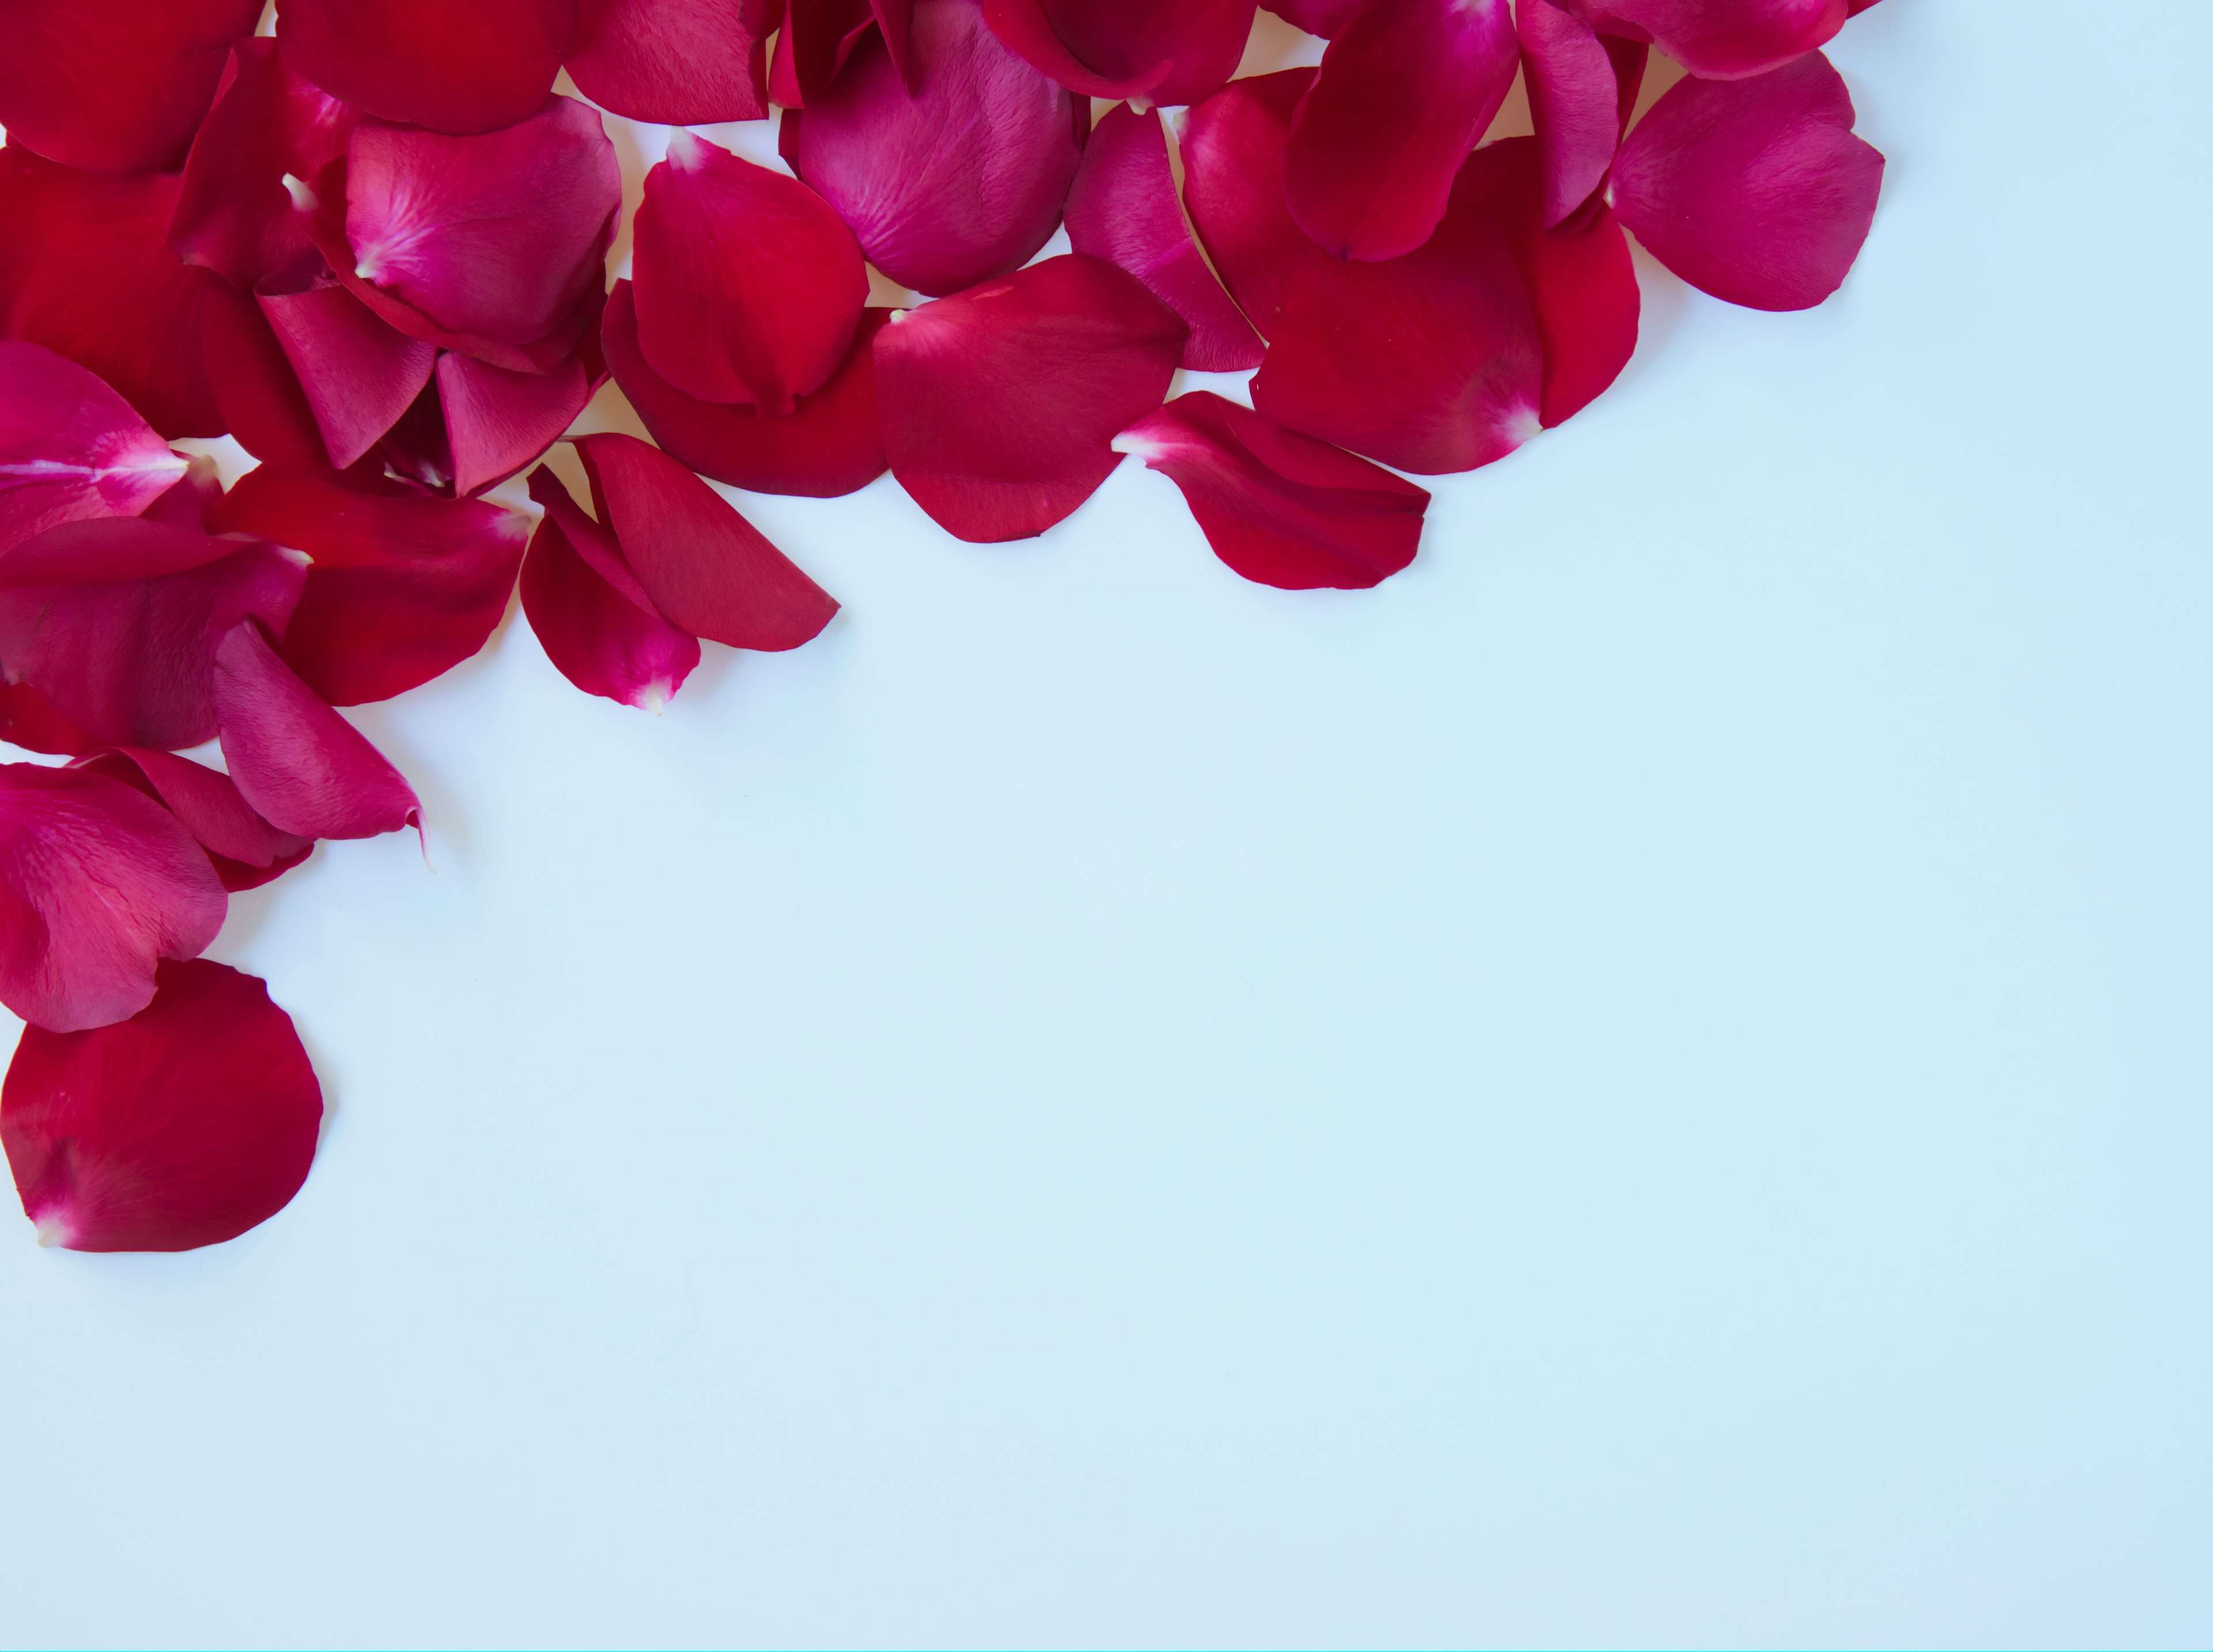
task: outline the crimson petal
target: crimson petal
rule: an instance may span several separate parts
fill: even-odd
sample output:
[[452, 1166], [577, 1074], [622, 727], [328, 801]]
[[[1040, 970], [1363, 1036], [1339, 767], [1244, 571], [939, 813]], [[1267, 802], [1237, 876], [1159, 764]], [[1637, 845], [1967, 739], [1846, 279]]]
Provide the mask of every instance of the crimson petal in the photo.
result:
[[1708, 78], [1738, 78], [1764, 73], [1820, 46], [1835, 34], [1850, 12], [1846, 0], [1558, 0], [1564, 8], [1601, 32], [1652, 42], [1697, 76]]
[[80, 758], [72, 765], [119, 780], [160, 802], [175, 816], [204, 850], [225, 890], [235, 893], [259, 887], [302, 863], [314, 849], [312, 840], [278, 831], [247, 806], [228, 775], [175, 754], [146, 748], [112, 748]]
[[92, 749], [101, 744], [55, 710], [46, 695], [28, 683], [0, 683], [0, 738], [26, 749], [70, 757]]
[[257, 302], [218, 280], [209, 284], [200, 313], [201, 340], [215, 401], [233, 436], [254, 457], [313, 467], [327, 464], [328, 448], [319, 423], [284, 351]]
[[139, 515], [186, 477], [188, 460], [173, 451], [122, 398], [94, 374], [38, 344], [0, 340], [0, 552], [59, 523], [94, 517]]
[[986, 0], [986, 15], [1003, 40], [1062, 84], [1089, 95], [1118, 99], [1142, 95], [1160, 105], [1188, 105], [1217, 90], [1235, 72], [1251, 34], [1256, 0]]
[[530, 479], [531, 493], [546, 509], [523, 564], [521, 594], [525, 614], [549, 659], [576, 687], [627, 705], [657, 711], [679, 689], [702, 657], [698, 640], [663, 619], [631, 568], [613, 533], [582, 512], [553, 472], [541, 466]]
[[[789, 108], [802, 108], [826, 91], [864, 40], [875, 32], [887, 47], [903, 81], [910, 79], [911, 59], [901, 57], [906, 28], [879, 29], [887, 8], [867, 0], [787, 0], [770, 82], [771, 100]], [[904, 20], [893, 16], [894, 26]]]
[[203, 454], [188, 456], [185, 475], [151, 503], [142, 514], [148, 519], [206, 533], [208, 514], [223, 493], [219, 468], [212, 458]]
[[1545, 224], [1558, 224], [1573, 214], [1602, 184], [1614, 156], [1640, 85], [1649, 49], [1643, 44], [1600, 35], [1548, 0], [1522, 0], [1517, 24], [1533, 125], [1543, 152]]
[[601, 108], [630, 119], [663, 125], [704, 125], [760, 118], [768, 114], [764, 41], [775, 25], [769, 0], [582, 0], [566, 65], [577, 89]]
[[1266, 8], [1295, 27], [1327, 40], [1344, 27], [1362, 3], [1362, 0], [1273, 0]]
[[594, 387], [581, 360], [572, 356], [546, 375], [530, 375], [496, 367], [465, 355], [448, 351], [438, 358], [436, 378], [447, 437], [453, 491], [466, 498], [524, 470], [559, 439], [588, 404]]
[[258, 302], [303, 392], [332, 467], [344, 469], [361, 459], [402, 416], [430, 379], [437, 353], [436, 347], [391, 327], [343, 286], [332, 284], [294, 293], [258, 295]]
[[1186, 174], [1185, 198], [1191, 219], [1216, 271], [1246, 315], [1263, 336], [1272, 336], [1280, 317], [1283, 283], [1293, 265], [1320, 251], [1291, 217], [1284, 199], [1284, 152], [1295, 111], [1314, 82], [1314, 70], [1302, 68], [1237, 80], [1184, 113], [1180, 125]]
[[459, 134], [486, 131], [526, 119], [546, 97], [576, 28], [577, 0], [279, 0], [277, 36], [291, 68], [314, 84], [381, 119]]

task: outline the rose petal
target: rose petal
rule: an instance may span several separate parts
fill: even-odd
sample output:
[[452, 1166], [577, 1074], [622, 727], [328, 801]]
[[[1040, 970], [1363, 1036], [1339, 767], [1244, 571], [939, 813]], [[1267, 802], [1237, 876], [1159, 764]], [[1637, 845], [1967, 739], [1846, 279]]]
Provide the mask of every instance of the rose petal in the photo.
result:
[[1265, 8], [1298, 28], [1327, 40], [1342, 28], [1362, 3], [1362, 0], [1277, 0]]
[[294, 547], [313, 558], [300, 600], [283, 634], [283, 657], [316, 693], [332, 704], [347, 705], [386, 698], [430, 680], [479, 651], [503, 617], [527, 538], [527, 520], [515, 511], [480, 501], [439, 498], [385, 479], [338, 478], [265, 465], [241, 478], [215, 511], [215, 526]]
[[1067, 516], [1095, 491], [1118, 463], [1111, 440], [1163, 399], [1184, 345], [1182, 322], [1128, 273], [1095, 259], [1067, 254], [905, 314], [877, 337], [876, 374], [887, 453], [894, 475], [927, 513], [954, 536], [975, 543], [1033, 537]]
[[373, 448], [429, 382], [437, 354], [434, 346], [392, 328], [342, 286], [325, 285], [295, 293], [259, 295], [257, 301], [303, 391], [332, 467], [346, 469]]
[[1251, 34], [1256, 0], [986, 0], [986, 16], [1004, 41], [1060, 83], [1088, 95], [1119, 99], [1142, 95], [1161, 106], [1191, 104], [1218, 89], [1235, 73]]
[[131, 407], [94, 374], [38, 344], [0, 340], [0, 552], [63, 521], [143, 513], [186, 474], [187, 460], [173, 451]]
[[328, 448], [313, 410], [271, 325], [256, 302], [218, 280], [209, 284], [200, 314], [202, 346], [215, 401], [232, 435], [249, 454], [264, 460], [312, 467], [327, 464]]
[[576, 687], [622, 704], [657, 712], [676, 692], [702, 657], [698, 640], [664, 620], [637, 579], [613, 535], [577, 508], [564, 485], [543, 466], [530, 478], [531, 492], [546, 509], [522, 567], [521, 594], [524, 613], [548, 658]]
[[279, 0], [277, 37], [293, 70], [326, 90], [382, 119], [460, 134], [487, 131], [522, 121], [537, 110], [549, 91], [577, 26], [577, 0]]
[[0, 1002], [34, 1026], [61, 1033], [100, 1026], [134, 1015], [153, 997], [156, 960], [192, 958], [212, 942], [225, 916], [226, 899], [214, 872], [188, 832], [166, 809], [113, 779], [77, 770], [0, 765]]
[[755, 491], [823, 497], [847, 495], [872, 481], [887, 469], [875, 399], [873, 340], [892, 313], [882, 308], [866, 308], [845, 359], [830, 381], [812, 395], [801, 397], [796, 411], [783, 418], [762, 418], [753, 408], [696, 401], [655, 375], [638, 349], [630, 282], [618, 283], [603, 316], [601, 338], [616, 380], [658, 445], [689, 467], [724, 484]]
[[1182, 319], [1190, 331], [1180, 365], [1197, 371], [1235, 372], [1257, 368], [1265, 348], [1200, 253], [1177, 196], [1166, 139], [1157, 114], [1139, 114], [1123, 104], [1108, 112], [1094, 130], [1067, 203], [1066, 217], [1073, 251], [1113, 263], [1133, 275]]
[[167, 170], [179, 164], [216, 91], [231, 41], [253, 32], [260, 12], [259, 0], [13, 0], [0, 10], [0, 120], [11, 143], [76, 168], [116, 173]]
[[527, 375], [494, 367], [466, 356], [448, 352], [437, 358], [436, 381], [449, 446], [452, 485], [457, 495], [472, 496], [526, 469], [560, 438], [588, 404], [593, 388], [582, 363], [573, 356], [550, 374]]
[[230, 1240], [278, 1212], [302, 1186], [315, 1150], [322, 1110], [320, 1086], [289, 1016], [269, 1001], [264, 982], [207, 960], [162, 965], [154, 1001], [130, 1020], [94, 1030], [60, 1033], [27, 1030], [0, 1090], [0, 1133], [24, 1208], [44, 1244], [91, 1252], [185, 1250]]
[[984, 0], [985, 17], [998, 40], [1047, 77], [1079, 95], [1118, 101], [1130, 97], [1150, 103], [1153, 92], [1174, 72], [1173, 58], [1159, 54], [1131, 64], [1116, 53], [1120, 72], [1103, 74], [1085, 64], [1056, 28], [1041, 0]]
[[1884, 168], [1881, 154], [1851, 133], [1855, 113], [1842, 77], [1816, 52], [1748, 81], [1719, 82], [1686, 77], [1659, 100], [1631, 133], [1614, 167], [1613, 202], [1623, 224], [1677, 276], [1716, 297], [1755, 308], [1788, 311], [1818, 305], [1843, 283], [1871, 226]]
[[[904, 80], [911, 68], [911, 55], [902, 62], [899, 49], [877, 25], [886, 9], [868, 0], [788, 0], [774, 62], [771, 69], [770, 98], [787, 108], [802, 108], [830, 88], [856, 51], [875, 31], [883, 40]], [[902, 27], [896, 31], [903, 40], [907, 30]], [[894, 12], [906, 11], [902, 4]]]
[[574, 443], [590, 478], [599, 521], [612, 532], [653, 607], [673, 625], [691, 634], [745, 649], [775, 652], [796, 648], [819, 634], [839, 607], [705, 483], [675, 460], [630, 436], [609, 433], [577, 437]]
[[1834, 35], [1848, 15], [1847, 0], [1558, 0], [1564, 8], [1599, 30], [1652, 42], [1696, 75], [1705, 78], [1736, 78], [1761, 74], [1816, 48]]
[[1603, 183], [1631, 112], [1649, 49], [1641, 43], [1600, 35], [1548, 0], [1523, 0], [1518, 15], [1518, 31], [1533, 125], [1542, 149], [1545, 183], [1545, 223], [1556, 225], [1574, 213]]
[[223, 493], [219, 468], [213, 459], [206, 454], [177, 455], [186, 460], [186, 472], [177, 483], [154, 500], [142, 514], [146, 519], [202, 532], [208, 531], [207, 515]]
[[1177, 398], [1117, 436], [1113, 446], [1174, 480], [1217, 557], [1248, 580], [1287, 589], [1370, 588], [1407, 565], [1415, 555], [1430, 493], [1377, 466], [1211, 393], [1199, 391]]
[[1303, 68], [1237, 80], [1183, 114], [1180, 124], [1186, 206], [1212, 264], [1246, 315], [1264, 337], [1271, 337], [1280, 318], [1283, 283], [1293, 265], [1320, 251], [1291, 217], [1284, 198], [1284, 153], [1294, 112], [1314, 81], [1314, 70]]
[[246, 803], [229, 776], [183, 757], [148, 748], [109, 748], [82, 758], [71, 765], [119, 781], [154, 799], [171, 812], [205, 852], [224, 889], [235, 893], [262, 886], [304, 861], [314, 848], [312, 840], [281, 832], [268, 824]]
[[896, 282], [923, 293], [949, 293], [1016, 267], [1037, 252], [1052, 235], [1081, 155], [1081, 133], [1089, 111], [998, 41], [984, 23], [978, 0], [916, 0], [911, 27], [918, 89], [910, 96], [879, 37], [864, 40], [834, 85], [809, 102], [802, 119], [786, 113], [787, 155], [802, 180], [824, 197], [853, 229], [867, 259]]
[[29, 684], [0, 684], [0, 738], [25, 749], [70, 757], [93, 748], [100, 744], [55, 710], [45, 695]]
[[767, 114], [765, 39], [775, 26], [768, 0], [582, 0], [566, 65], [578, 91], [602, 108], [632, 119], [664, 125], [704, 125], [761, 118]]

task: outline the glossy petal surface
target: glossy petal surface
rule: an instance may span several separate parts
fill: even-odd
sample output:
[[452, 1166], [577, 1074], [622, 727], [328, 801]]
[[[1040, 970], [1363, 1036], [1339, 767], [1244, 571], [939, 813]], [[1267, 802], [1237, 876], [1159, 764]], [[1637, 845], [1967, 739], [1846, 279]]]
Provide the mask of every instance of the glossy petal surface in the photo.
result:
[[297, 74], [381, 119], [461, 134], [487, 131], [528, 119], [546, 98], [576, 29], [577, 0], [279, 0], [277, 32], [287, 60]]
[[1652, 42], [1696, 75], [1709, 78], [1734, 78], [1762, 74], [1820, 46], [1837, 32], [1849, 14], [1847, 0], [1560, 0], [1564, 8], [1599, 29]]
[[542, 466], [530, 479], [532, 496], [547, 508], [522, 567], [521, 597], [525, 615], [549, 659], [575, 686], [625, 704], [656, 711], [676, 693], [701, 658], [698, 640], [663, 619], [631, 570], [613, 533], [578, 508], [563, 484]]
[[1280, 317], [1283, 284], [1293, 266], [1320, 251], [1291, 217], [1284, 197], [1284, 158], [1293, 114], [1314, 80], [1313, 69], [1296, 69], [1236, 80], [1185, 114], [1181, 130], [1186, 206], [1214, 266], [1247, 316], [1263, 336], [1271, 336]]
[[703, 125], [760, 118], [767, 113], [764, 41], [774, 26], [767, 0], [582, 0], [566, 65], [577, 89], [599, 107], [633, 119], [664, 125]]
[[131, 406], [94, 374], [35, 344], [0, 340], [0, 552], [63, 522], [108, 515], [134, 515], [144, 510], [186, 475], [187, 460], [172, 450]]

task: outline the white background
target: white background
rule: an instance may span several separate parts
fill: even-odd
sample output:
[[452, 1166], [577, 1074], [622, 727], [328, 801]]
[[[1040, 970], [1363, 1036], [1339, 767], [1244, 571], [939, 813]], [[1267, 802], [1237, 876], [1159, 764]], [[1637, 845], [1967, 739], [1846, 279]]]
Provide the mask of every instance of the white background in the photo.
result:
[[820, 642], [788, 657], [716, 655], [659, 721], [570, 690], [518, 624], [451, 680], [360, 716], [425, 797], [436, 874], [399, 838], [326, 848], [303, 872], [239, 901], [216, 955], [267, 977], [310, 1042], [333, 1113], [315, 1173], [291, 1209], [238, 1243], [184, 1257], [84, 1257], [0, 1243], [0, 1637], [10, 1643], [2203, 1643], [2213, 1636], [2212, 1124], [2213, 575], [2204, 517], [2208, 364], [2204, 6], [1886, 0], [1833, 47], [1889, 174], [1872, 240], [1840, 298], [1799, 316], [1733, 310], [1649, 267], [1643, 344], [1615, 392], [1502, 465], [1442, 484], [1418, 563], [1375, 593], [1285, 594], [1242, 582], [1211, 559], [1169, 483], [1131, 466], [1042, 542], [970, 548], [936, 532], [887, 480], [843, 503], [745, 499], [746, 509], [848, 606]]

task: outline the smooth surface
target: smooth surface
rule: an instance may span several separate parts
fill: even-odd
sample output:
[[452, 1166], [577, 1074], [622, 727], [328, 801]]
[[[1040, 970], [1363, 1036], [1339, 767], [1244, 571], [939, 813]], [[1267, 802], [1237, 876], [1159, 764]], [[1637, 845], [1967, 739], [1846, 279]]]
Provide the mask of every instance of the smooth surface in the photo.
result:
[[971, 548], [934, 531], [887, 481], [847, 502], [747, 500], [753, 518], [847, 606], [819, 643], [783, 657], [713, 657], [660, 720], [570, 691], [519, 625], [450, 680], [359, 716], [424, 794], [436, 874], [405, 838], [338, 845], [236, 907], [215, 956], [265, 975], [304, 1030], [334, 1108], [320, 1161], [293, 1207], [238, 1243], [182, 1258], [73, 1256], [0, 1242], [0, 1637], [10, 1644], [1503, 1643], [2203, 1644], [2213, 1637], [2213, 1341], [2206, 1310], [2213, 1183], [2213, 568], [2204, 526], [2209, 12], [2161, 0], [2108, 29], [2048, 1], [1884, 0], [1834, 52], [1890, 172], [1871, 243], [1838, 300], [1796, 317], [1732, 311], [1653, 275], [1643, 349], [1618, 390], [1493, 470], [1443, 485], [1420, 559], [1375, 593], [1289, 595], [1243, 584], [1210, 558], [1168, 482], [1131, 464], [1041, 543]]

